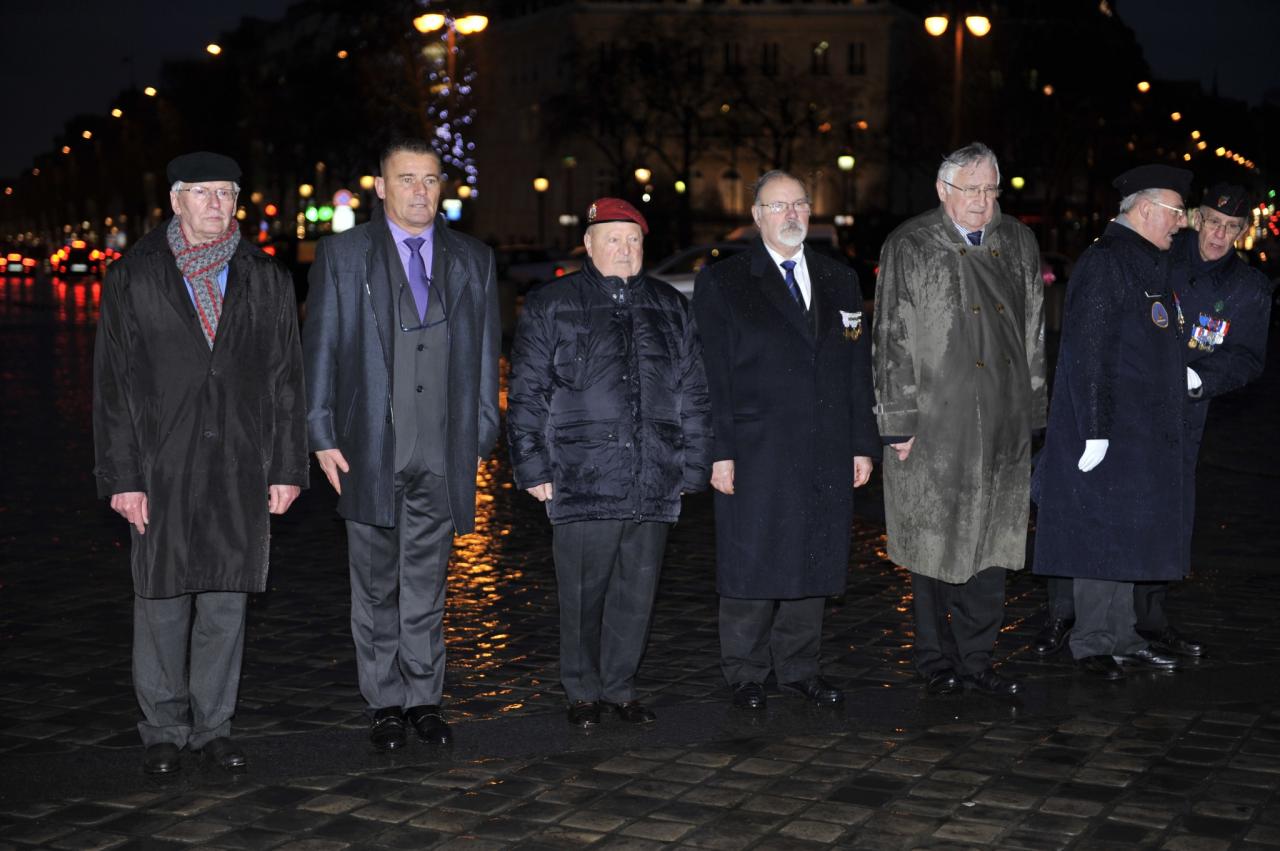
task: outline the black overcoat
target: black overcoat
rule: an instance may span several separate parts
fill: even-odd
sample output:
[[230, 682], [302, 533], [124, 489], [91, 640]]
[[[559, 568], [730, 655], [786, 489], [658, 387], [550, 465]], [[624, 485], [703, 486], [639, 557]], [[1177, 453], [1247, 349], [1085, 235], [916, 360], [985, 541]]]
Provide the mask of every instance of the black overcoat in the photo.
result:
[[[1036, 471], [1039, 508], [1034, 571], [1041, 574], [1124, 581], [1170, 581], [1186, 576], [1189, 560], [1183, 542], [1183, 450], [1186, 374], [1169, 277], [1169, 255], [1123, 224], [1112, 222], [1101, 237], [1082, 254], [1068, 286], [1062, 337], [1045, 445]], [[1087, 439], [1107, 439], [1110, 444], [1103, 462], [1087, 473], [1076, 468]]]
[[716, 493], [717, 589], [722, 596], [753, 599], [789, 599], [840, 594], [845, 588], [849, 554], [854, 456], [876, 457], [881, 450], [873, 412], [874, 398], [870, 365], [870, 330], [862, 318], [862, 299], [854, 270], [805, 248], [813, 295], [808, 314], [793, 300], [763, 243], [758, 238], [748, 251], [703, 269], [696, 281], [694, 309], [703, 346], [712, 406], [715, 460], [735, 461], [734, 496]]
[[711, 469], [711, 422], [705, 374], [691, 308], [685, 298], [671, 286], [641, 274], [627, 279], [602, 275], [588, 259], [582, 271], [534, 290], [527, 299], [514, 339], [509, 387], [508, 427], [514, 478], [521, 490], [551, 481], [554, 497], [545, 505], [552, 524], [598, 519], [674, 522], [680, 513], [681, 495], [705, 489]]
[[[1238, 389], [1261, 375], [1265, 361], [1274, 285], [1262, 272], [1249, 266], [1232, 251], [1216, 261], [1207, 264], [1199, 258], [1198, 234], [1189, 228], [1176, 235], [1171, 253], [1171, 284], [1177, 299], [1178, 327], [1188, 365], [1197, 372], [1203, 383], [1198, 393], [1188, 393], [1183, 457], [1184, 518], [1193, 519], [1195, 506], [1195, 471], [1210, 399]], [[1185, 544], [1189, 548], [1192, 522], [1184, 527]]]
[[[308, 405], [307, 428], [311, 451], [340, 448], [351, 469], [342, 478], [337, 512], [347, 520], [383, 527], [393, 527], [395, 456], [392, 398], [397, 289], [392, 283], [390, 263], [400, 263], [381, 206], [368, 223], [320, 241], [310, 274], [307, 318], [303, 330]], [[493, 251], [475, 238], [449, 230], [442, 215], [433, 224], [433, 267], [443, 269], [432, 285], [444, 287], [448, 333], [446, 467], [445, 478], [454, 530], [462, 535], [474, 529], [477, 458], [488, 456], [498, 435], [498, 396], [501, 332]]]
[[229, 263], [226, 290], [214, 348], [210, 350], [166, 238], [166, 226], [158, 226], [106, 272], [94, 358], [94, 432], [99, 496], [139, 490], [147, 494], [150, 518], [145, 535], [132, 531], [132, 565], [136, 594], [157, 599], [195, 591], [264, 591], [267, 576], [270, 526], [267, 501], [269, 484], [307, 486], [308, 476], [302, 367], [294, 289], [290, 275], [274, 260], [246, 242], [241, 242]]

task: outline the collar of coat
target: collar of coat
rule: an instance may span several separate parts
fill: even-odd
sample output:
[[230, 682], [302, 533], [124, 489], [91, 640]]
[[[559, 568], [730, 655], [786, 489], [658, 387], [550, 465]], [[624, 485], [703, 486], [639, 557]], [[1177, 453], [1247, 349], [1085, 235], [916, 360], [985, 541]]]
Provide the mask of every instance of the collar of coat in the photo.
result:
[[1161, 249], [1153, 243], [1148, 240], [1130, 226], [1116, 220], [1111, 220], [1104, 230], [1103, 237], [1139, 248], [1154, 259], [1158, 260], [1168, 255], [1166, 251]]
[[[937, 211], [938, 221], [945, 226], [944, 231], [948, 236], [948, 240], [962, 247], [969, 248], [975, 247], [967, 242], [958, 229], [957, 224], [949, 215], [943, 205], [939, 204]], [[993, 201], [993, 213], [991, 219], [980, 229], [982, 233], [982, 246], [988, 246], [988, 239], [995, 238], [1002, 224], [1002, 213], [998, 203]]]
[[646, 277], [643, 269], [635, 275], [623, 279], [621, 276], [609, 276], [603, 275], [590, 258], [586, 257], [581, 268], [584, 279], [606, 290], [624, 286], [629, 289], [634, 289], [640, 286]]

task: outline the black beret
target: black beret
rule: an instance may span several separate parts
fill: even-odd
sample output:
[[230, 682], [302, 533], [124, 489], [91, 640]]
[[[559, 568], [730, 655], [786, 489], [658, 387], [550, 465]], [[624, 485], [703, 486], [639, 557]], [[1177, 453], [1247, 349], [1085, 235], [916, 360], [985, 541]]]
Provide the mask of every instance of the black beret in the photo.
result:
[[1133, 168], [1117, 177], [1112, 184], [1125, 197], [1147, 189], [1161, 189], [1174, 191], [1184, 198], [1188, 195], [1193, 175], [1190, 171], [1159, 164], [1151, 164]]
[[229, 157], [216, 153], [200, 151], [181, 155], [169, 162], [166, 171], [169, 184], [179, 181], [190, 183], [221, 181], [238, 182], [242, 173], [237, 163]]
[[1252, 205], [1245, 189], [1238, 185], [1220, 182], [1211, 186], [1205, 191], [1201, 204], [1205, 207], [1209, 208], [1229, 217], [1243, 217], [1248, 216]]

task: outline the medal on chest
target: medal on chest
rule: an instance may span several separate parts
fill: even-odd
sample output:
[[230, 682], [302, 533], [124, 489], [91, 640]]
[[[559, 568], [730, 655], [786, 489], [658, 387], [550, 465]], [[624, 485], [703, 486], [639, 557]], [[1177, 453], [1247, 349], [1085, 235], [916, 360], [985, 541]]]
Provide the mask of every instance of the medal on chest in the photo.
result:
[[1196, 324], [1193, 328], [1191, 337], [1187, 347], [1206, 352], [1212, 352], [1215, 347], [1222, 344], [1230, 328], [1230, 321], [1225, 319], [1201, 313]]
[[843, 328], [843, 334], [844, 338], [851, 341], [855, 341], [859, 339], [862, 333], [862, 311], [854, 312], [839, 311]]

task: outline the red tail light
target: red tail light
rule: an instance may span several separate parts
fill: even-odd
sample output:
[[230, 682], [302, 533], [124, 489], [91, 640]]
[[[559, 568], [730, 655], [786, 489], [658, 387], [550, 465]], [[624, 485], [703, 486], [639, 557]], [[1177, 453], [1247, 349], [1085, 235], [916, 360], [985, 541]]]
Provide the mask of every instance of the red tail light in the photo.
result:
[[562, 266], [556, 266], [554, 269], [554, 276], [558, 278], [563, 276], [567, 273], [567, 269]]

